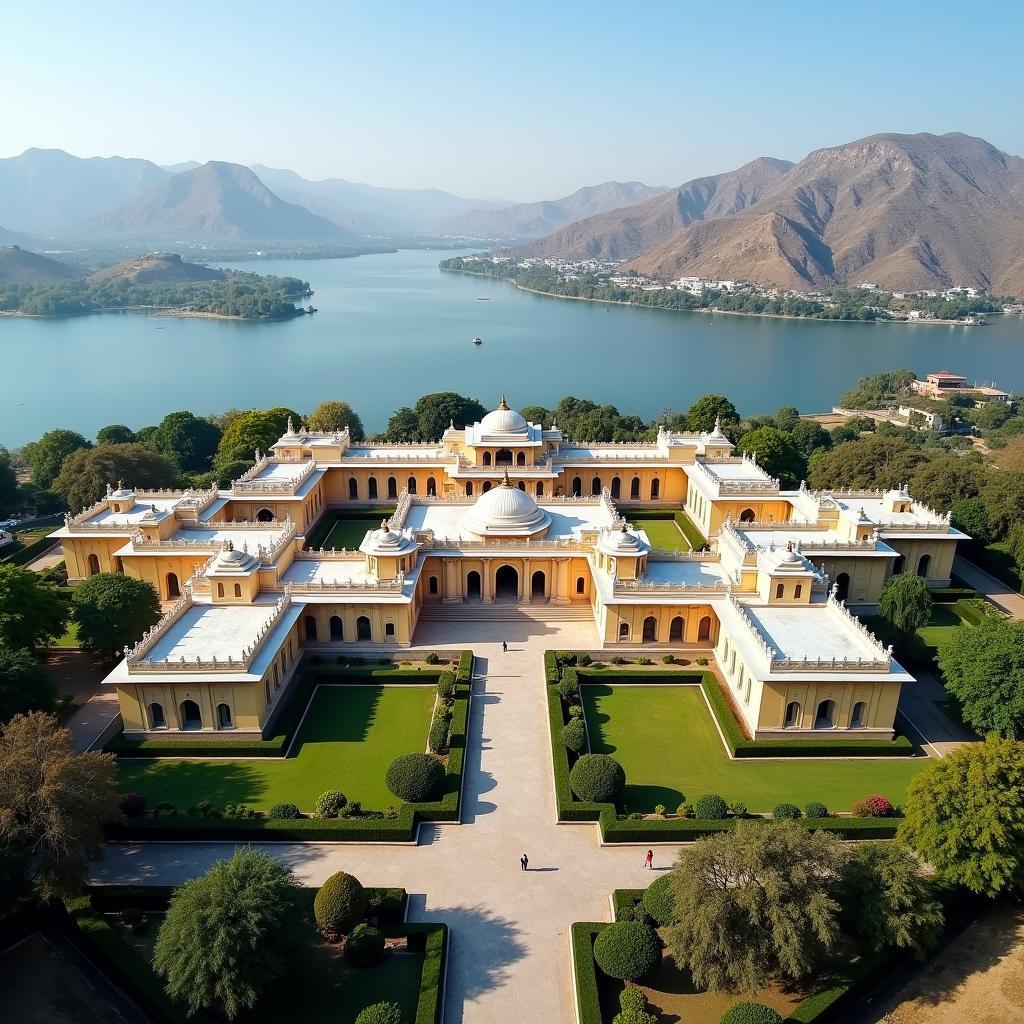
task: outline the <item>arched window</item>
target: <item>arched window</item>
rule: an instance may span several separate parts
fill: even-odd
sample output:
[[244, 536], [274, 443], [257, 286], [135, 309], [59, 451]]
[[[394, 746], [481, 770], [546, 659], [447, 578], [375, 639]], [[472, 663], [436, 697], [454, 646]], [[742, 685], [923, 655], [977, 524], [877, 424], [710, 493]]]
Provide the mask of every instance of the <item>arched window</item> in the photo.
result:
[[385, 637], [395, 637], [395, 624], [392, 622], [385, 622]]
[[114, 563], [114, 571], [123, 574], [124, 570], [123, 560], [121, 556], [115, 556]]
[[895, 575], [902, 573], [904, 571], [905, 563], [905, 558], [901, 553], [893, 562], [892, 574]]
[[536, 496], [541, 497], [544, 493], [544, 487], [543, 482], [538, 482], [535, 488], [535, 492]]
[[834, 700], [828, 699], [820, 702], [817, 707], [814, 729], [830, 729], [834, 727], [834, 723], [836, 706]]
[[799, 725], [801, 708], [799, 702], [792, 701], [787, 704], [785, 713], [784, 728], [793, 728]]
[[223, 598], [225, 595], [224, 586], [222, 582], [217, 582], [217, 596]]
[[173, 572], [166, 573], [166, 581], [167, 595], [170, 600], [181, 596], [180, 591], [180, 587], [177, 575]]
[[684, 621], [682, 617], [677, 616], [671, 620], [670, 629], [669, 640], [679, 642], [683, 641]]
[[621, 622], [619, 626], [619, 639], [628, 639], [630, 630], [628, 622]]
[[218, 729], [231, 729], [233, 726], [231, 710], [229, 706], [225, 703], [219, 703], [216, 710], [217, 714], [217, 725]]
[[436, 484], [434, 476], [430, 476], [427, 480], [426, 485], [426, 494], [429, 496], [436, 496]]
[[305, 639], [308, 641], [317, 641], [317, 625], [316, 618], [312, 615], [306, 615], [304, 621]]
[[148, 706], [150, 726], [151, 729], [166, 729], [166, 722], [163, 709], [161, 703], [153, 702]]
[[838, 575], [835, 580], [836, 591], [836, 595], [839, 600], [846, 600], [849, 594], [850, 578], [846, 571]]
[[591, 496], [600, 496], [602, 489], [602, 482], [600, 477], [596, 476], [592, 479], [591, 488]]
[[657, 619], [653, 616], [647, 616], [644, 620], [642, 638], [644, 643], [657, 641]]
[[495, 465], [500, 466], [509, 466], [513, 464], [513, 455], [511, 450], [507, 448], [502, 448], [497, 451], [495, 455]]
[[481, 596], [481, 578], [479, 572], [472, 570], [466, 576], [466, 597], [479, 599]]
[[650, 492], [650, 496], [651, 500], [658, 500], [660, 495], [660, 480], [656, 478], [651, 481]]
[[370, 477], [368, 481], [368, 495], [369, 499], [378, 499], [378, 485], [375, 477]]
[[795, 600], [799, 600], [802, 595], [802, 584], [796, 584], [795, 588], [794, 597]]
[[387, 497], [390, 499], [397, 499], [397, 481], [393, 476], [389, 476], [387, 483]]
[[466, 496], [473, 496], [473, 485], [472, 481], [467, 481], [465, 485], [465, 492]]
[[490, 451], [484, 451], [482, 459], [482, 464], [485, 466], [492, 466], [492, 456]]
[[776, 599], [782, 599], [784, 595], [784, 584], [778, 583], [776, 587]]
[[348, 483], [349, 500], [358, 500], [358, 486], [356, 478], [350, 476]]
[[617, 499], [620, 497], [621, 487], [621, 482], [619, 476], [614, 476], [611, 482], [610, 494], [612, 499]]
[[929, 573], [931, 558], [931, 554], [925, 554], [920, 557], [918, 564], [917, 575], [920, 577], [927, 578]]
[[740, 516], [740, 523], [746, 523], [753, 522], [755, 519], [755, 513], [753, 509], [748, 507], [741, 511]]
[[198, 730], [202, 728], [202, 721], [200, 709], [197, 703], [191, 699], [187, 699], [180, 704], [179, 713], [182, 730]]
[[90, 576], [95, 575], [100, 573], [100, 563], [97, 555], [93, 553], [88, 556], [88, 573]]
[[242, 597], [242, 591], [240, 583], [235, 582], [234, 587], [234, 595], [237, 599]]
[[428, 592], [431, 594], [438, 594], [438, 578], [435, 576], [430, 576], [428, 580]]
[[707, 640], [711, 639], [712, 620], [710, 616], [705, 616], [700, 619], [698, 626], [698, 641]]
[[585, 594], [585, 579], [582, 575], [576, 578], [576, 594], [581, 595]]
[[336, 642], [344, 641], [344, 629], [342, 619], [336, 615], [332, 615], [329, 620], [330, 640]]
[[865, 701], [858, 701], [853, 705], [850, 722], [850, 729], [860, 729], [865, 727], [865, 719], [867, 707]]
[[582, 494], [582, 482], [581, 477], [577, 476], [572, 479], [572, 490], [571, 492], [573, 497], [580, 497]]
[[640, 497], [640, 490], [641, 482], [639, 477], [634, 477], [631, 482], [630, 487], [630, 500], [638, 500]]
[[413, 495], [417, 493], [417, 484], [415, 476], [409, 476], [407, 483], [407, 489], [409, 494]]
[[357, 620], [357, 640], [371, 640], [371, 626], [369, 618], [365, 616], [360, 616]]
[[490, 481], [485, 481], [482, 486], [482, 493], [486, 493], [490, 490], [492, 485]]
[[526, 487], [525, 481], [520, 480], [517, 485], [520, 490], [525, 491]]
[[519, 466], [526, 466], [526, 457], [525, 452], [517, 452], [516, 459], [516, 464]]
[[264, 507], [257, 512], [256, 519], [259, 522], [270, 522], [274, 520], [274, 512], [268, 508]]

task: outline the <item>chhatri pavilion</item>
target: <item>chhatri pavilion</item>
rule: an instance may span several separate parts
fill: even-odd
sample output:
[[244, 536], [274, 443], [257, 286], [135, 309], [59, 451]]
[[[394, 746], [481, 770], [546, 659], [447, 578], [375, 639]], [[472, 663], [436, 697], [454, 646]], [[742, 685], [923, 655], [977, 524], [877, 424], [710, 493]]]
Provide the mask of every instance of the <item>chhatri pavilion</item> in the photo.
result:
[[[289, 429], [231, 488], [180, 492], [113, 489], [58, 530], [72, 584], [98, 572], [118, 571], [151, 582], [167, 605], [165, 614], [105, 679], [118, 695], [127, 735], [199, 730], [212, 735], [267, 734], [304, 652], [363, 654], [412, 643], [419, 619], [506, 616], [593, 618], [596, 647], [689, 649], [713, 658], [751, 737], [890, 738], [901, 686], [914, 680], [849, 610], [872, 611], [886, 579], [896, 572], [915, 572], [937, 586], [948, 584], [959, 533], [945, 517], [915, 502], [904, 487], [883, 493], [785, 490], [749, 457], [737, 457], [722, 430], [682, 434], [661, 429], [653, 442], [585, 444], [566, 440], [558, 429], [528, 422], [503, 402], [469, 427], [450, 426], [438, 442], [417, 444], [353, 443], [348, 434]], [[662, 509], [687, 518], [711, 541], [703, 550], [660, 550], [630, 518], [630, 510]], [[312, 548], [306, 538], [342, 515], [383, 505], [394, 510], [352, 550]]]

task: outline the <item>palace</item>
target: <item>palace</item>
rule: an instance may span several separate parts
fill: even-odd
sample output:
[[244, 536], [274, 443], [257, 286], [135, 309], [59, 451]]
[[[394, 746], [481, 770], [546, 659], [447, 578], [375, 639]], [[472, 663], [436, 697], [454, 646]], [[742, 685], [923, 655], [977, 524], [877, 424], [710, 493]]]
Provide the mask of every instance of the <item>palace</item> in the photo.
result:
[[[352, 655], [411, 644], [419, 618], [501, 615], [513, 604], [532, 618], [586, 616], [595, 622], [595, 646], [686, 648], [714, 659], [752, 738], [804, 735], [810, 738], [891, 737], [901, 685], [914, 680], [846, 607], [872, 611], [885, 580], [895, 572], [916, 572], [934, 586], [948, 585], [959, 532], [944, 517], [914, 501], [904, 488], [880, 492], [832, 493], [784, 489], [750, 458], [736, 456], [724, 432], [678, 433], [661, 429], [653, 442], [590, 444], [566, 441], [559, 430], [528, 422], [502, 400], [498, 408], [466, 428], [450, 425], [439, 442], [420, 444], [355, 443], [346, 432], [319, 433], [293, 427], [227, 490], [142, 492], [120, 487], [58, 529], [71, 582], [114, 570], [151, 582], [167, 605], [165, 614], [104, 681], [116, 689], [127, 735], [199, 730], [214, 735], [266, 734], [303, 653]], [[653, 548], [644, 527], [630, 523], [630, 509], [688, 518], [711, 542], [698, 550]], [[353, 549], [312, 548], [308, 540], [340, 517], [383, 504], [394, 510]]]

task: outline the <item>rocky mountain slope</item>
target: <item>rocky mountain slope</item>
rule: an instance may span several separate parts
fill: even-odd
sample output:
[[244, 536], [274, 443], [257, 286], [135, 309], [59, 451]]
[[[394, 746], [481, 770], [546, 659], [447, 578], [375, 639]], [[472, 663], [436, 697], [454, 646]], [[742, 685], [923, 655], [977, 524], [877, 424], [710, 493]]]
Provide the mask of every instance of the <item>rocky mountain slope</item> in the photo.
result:
[[17, 246], [0, 247], [0, 284], [25, 284], [35, 286], [53, 284], [60, 281], [84, 276], [84, 270]]
[[177, 254], [151, 253], [133, 259], [125, 260], [91, 274], [87, 280], [94, 285], [114, 281], [123, 281], [143, 285], [226, 280], [229, 275], [221, 270], [185, 261]]

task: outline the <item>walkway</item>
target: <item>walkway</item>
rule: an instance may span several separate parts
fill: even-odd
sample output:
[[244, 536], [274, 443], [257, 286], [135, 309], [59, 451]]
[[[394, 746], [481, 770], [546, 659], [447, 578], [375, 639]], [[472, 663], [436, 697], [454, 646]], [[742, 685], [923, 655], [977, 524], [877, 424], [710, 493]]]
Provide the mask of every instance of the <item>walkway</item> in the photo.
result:
[[953, 569], [955, 575], [982, 594], [1015, 619], [1024, 619], [1024, 597], [1008, 586], [975, 565], [960, 557], [955, 557]]
[[[416, 632], [417, 647], [429, 649], [471, 647], [477, 656], [463, 807], [463, 825], [435, 825], [422, 827], [419, 848], [318, 844], [267, 844], [262, 847], [292, 867], [303, 882], [317, 885], [337, 869], [349, 870], [367, 884], [405, 886], [411, 895], [410, 917], [447, 921], [452, 935], [445, 1014], [446, 1024], [498, 1024], [538, 1019], [566, 1024], [574, 1019], [567, 932], [572, 921], [610, 919], [609, 895], [614, 888], [641, 887], [650, 881], [639, 847], [601, 849], [596, 826], [555, 824], [542, 654], [547, 649], [592, 649], [597, 642], [592, 624], [577, 622], [468, 621], [464, 623], [424, 622]], [[175, 884], [203, 872], [213, 861], [231, 854], [230, 844], [153, 844], [113, 846], [94, 872], [94, 881]], [[655, 864], [665, 869], [673, 862], [676, 847], [657, 847]], [[523, 874], [518, 860], [523, 851], [529, 855], [531, 871]], [[501, 640], [509, 641], [509, 653], [502, 653]]]

